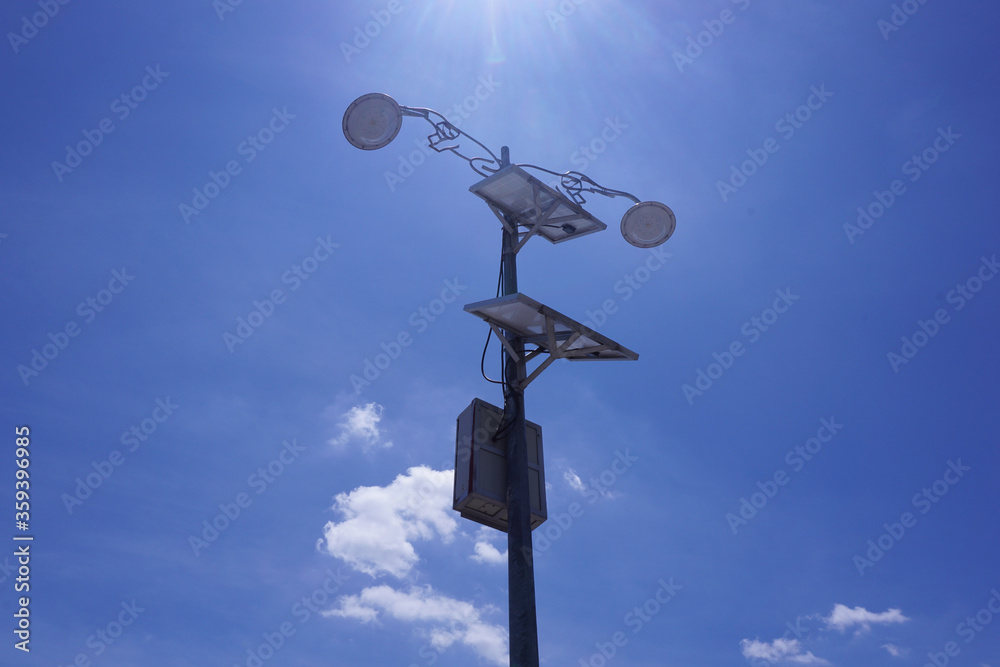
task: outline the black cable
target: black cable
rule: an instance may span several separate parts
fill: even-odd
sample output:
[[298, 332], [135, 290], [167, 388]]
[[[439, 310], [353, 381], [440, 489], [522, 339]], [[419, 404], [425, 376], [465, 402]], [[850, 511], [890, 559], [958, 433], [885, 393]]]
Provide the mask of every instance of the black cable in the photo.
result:
[[504, 383], [500, 381], [494, 380], [488, 377], [485, 373], [485, 358], [488, 347], [492, 333], [492, 329], [491, 327], [488, 333], [486, 342], [481, 359], [481, 371], [482, 375], [487, 381], [491, 383], [503, 385]]
[[[503, 409], [497, 428], [490, 440], [496, 441], [506, 436], [507, 432], [513, 427], [513, 417], [506, 428], [502, 428], [505, 422], [505, 418], [509, 412], [508, 405], [511, 394], [508, 386], [506, 382], [506, 361], [507, 357], [505, 348], [501, 344], [501, 374], [504, 400]], [[502, 286], [506, 267], [503, 254], [501, 254], [500, 273], [500, 277], [497, 287], [497, 296], [500, 296]]]
[[510, 419], [506, 428], [501, 428], [505, 420], [504, 419], [508, 413], [508, 404], [514, 393], [505, 390], [504, 397], [504, 404], [503, 413], [501, 416], [500, 424], [492, 439], [496, 440], [506, 436], [508, 432], [512, 429], [517, 415], [516, 413], [512, 414]]
[[[504, 385], [505, 381], [497, 381], [490, 378], [486, 375], [484, 366], [485, 362], [485, 358], [488, 347], [493, 331], [492, 326], [490, 326], [488, 332], [486, 343], [481, 358], [481, 375], [489, 382], [496, 384]], [[501, 258], [500, 268], [496, 293], [496, 296], [499, 297], [503, 278], [503, 259]], [[503, 363], [501, 363], [501, 369], [503, 372]], [[501, 352], [503, 351], [501, 347]]]

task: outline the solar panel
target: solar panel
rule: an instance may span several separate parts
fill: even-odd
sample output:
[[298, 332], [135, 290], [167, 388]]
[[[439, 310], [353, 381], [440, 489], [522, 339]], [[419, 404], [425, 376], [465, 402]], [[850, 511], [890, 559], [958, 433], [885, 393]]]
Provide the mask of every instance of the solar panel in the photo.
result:
[[510, 295], [466, 305], [464, 309], [491, 324], [522, 338], [525, 343], [537, 345], [554, 357], [572, 360], [636, 360], [639, 355], [580, 323], [520, 293]]
[[554, 244], [606, 229], [607, 225], [594, 217], [560, 192], [545, 184], [516, 165], [510, 165], [470, 187], [470, 191], [486, 201], [530, 231], [538, 226], [537, 233]]

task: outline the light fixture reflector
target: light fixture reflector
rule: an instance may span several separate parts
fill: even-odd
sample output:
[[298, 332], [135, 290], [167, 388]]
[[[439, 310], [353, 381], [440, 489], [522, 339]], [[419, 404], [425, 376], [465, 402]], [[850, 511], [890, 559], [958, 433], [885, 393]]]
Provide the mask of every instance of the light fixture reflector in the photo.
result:
[[650, 201], [640, 203], [633, 206], [623, 216], [621, 224], [621, 232], [626, 241], [634, 246], [642, 248], [649, 248], [657, 246], [669, 239], [675, 230], [676, 219], [672, 210], [662, 203]]
[[402, 113], [400, 107], [392, 97], [381, 93], [370, 93], [357, 98], [346, 110], [343, 120], [343, 131], [348, 141], [357, 148], [364, 150], [376, 150], [389, 144], [399, 132], [402, 122]]

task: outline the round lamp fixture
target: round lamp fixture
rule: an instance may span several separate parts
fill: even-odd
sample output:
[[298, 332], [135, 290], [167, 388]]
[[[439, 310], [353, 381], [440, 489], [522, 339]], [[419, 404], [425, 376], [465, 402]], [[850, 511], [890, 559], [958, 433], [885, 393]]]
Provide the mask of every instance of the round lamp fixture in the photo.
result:
[[397, 102], [389, 96], [381, 93], [370, 93], [357, 98], [346, 110], [343, 120], [343, 131], [348, 141], [357, 148], [365, 150], [377, 150], [387, 145], [398, 135], [402, 122], [402, 112]]
[[634, 246], [642, 248], [650, 248], [660, 245], [670, 238], [675, 229], [676, 219], [672, 210], [662, 203], [649, 201], [637, 204], [631, 207], [622, 218], [621, 231], [625, 240]]

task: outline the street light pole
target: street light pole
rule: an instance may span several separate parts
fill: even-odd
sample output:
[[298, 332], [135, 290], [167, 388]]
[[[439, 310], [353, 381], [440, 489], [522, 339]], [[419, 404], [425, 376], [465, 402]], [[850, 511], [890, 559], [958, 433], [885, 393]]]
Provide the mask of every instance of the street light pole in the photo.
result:
[[[531, 527], [531, 485], [524, 404], [524, 387], [555, 359], [636, 359], [638, 355], [557, 312], [518, 293], [515, 254], [535, 234], [556, 243], [606, 229], [606, 225], [581, 208], [584, 192], [631, 199], [635, 204], [622, 216], [621, 231], [625, 240], [636, 247], [651, 248], [664, 242], [673, 234], [676, 220], [670, 208], [660, 202], [642, 201], [626, 192], [603, 187], [578, 171], [559, 173], [533, 165], [511, 165], [508, 146], [503, 147], [499, 159], [489, 148], [449, 122], [445, 116], [431, 109], [402, 106], [386, 94], [370, 93], [357, 98], [344, 113], [343, 130], [348, 141], [362, 151], [384, 148], [397, 136], [404, 116], [425, 118], [435, 130], [427, 137], [430, 148], [438, 152], [451, 152], [465, 160], [484, 180], [471, 187], [503, 221], [502, 257], [503, 293], [508, 305], [530, 310], [531, 317], [543, 320], [544, 326], [522, 327], [517, 318], [497, 319], [485, 313], [486, 302], [468, 305], [465, 309], [488, 321], [498, 337], [503, 330], [505, 355], [503, 423], [496, 435], [505, 439], [507, 481], [506, 496], [507, 525], [498, 523], [495, 515], [462, 515], [508, 532], [509, 641], [511, 667], [538, 667], [539, 660]], [[529, 357], [545, 352], [550, 356], [527, 376], [525, 342], [536, 346]], [[559, 186], [549, 186], [526, 173], [524, 167], [559, 177]], [[490, 157], [475, 157], [465, 154], [461, 142], [465, 138], [486, 152]], [[539, 471], [541, 520], [545, 520], [544, 475]], [[470, 498], [474, 490], [471, 474], [465, 498]], [[499, 489], [489, 495], [495, 508]], [[459, 488], [456, 474], [456, 504]], [[538, 463], [542, 460], [539, 440]]]
[[[509, 632], [510, 667], [539, 667], [537, 624], [532, 551], [531, 518], [527, 442], [524, 405], [523, 383], [526, 377], [526, 365], [524, 355], [524, 342], [517, 335], [508, 339], [517, 359], [507, 350], [504, 405], [505, 419], [500, 432], [506, 432], [508, 543]], [[516, 269], [516, 249], [518, 241], [518, 225], [506, 216], [508, 224], [503, 228], [503, 294], [509, 295], [518, 293]], [[508, 147], [504, 146], [501, 153], [501, 168], [510, 164]]]

